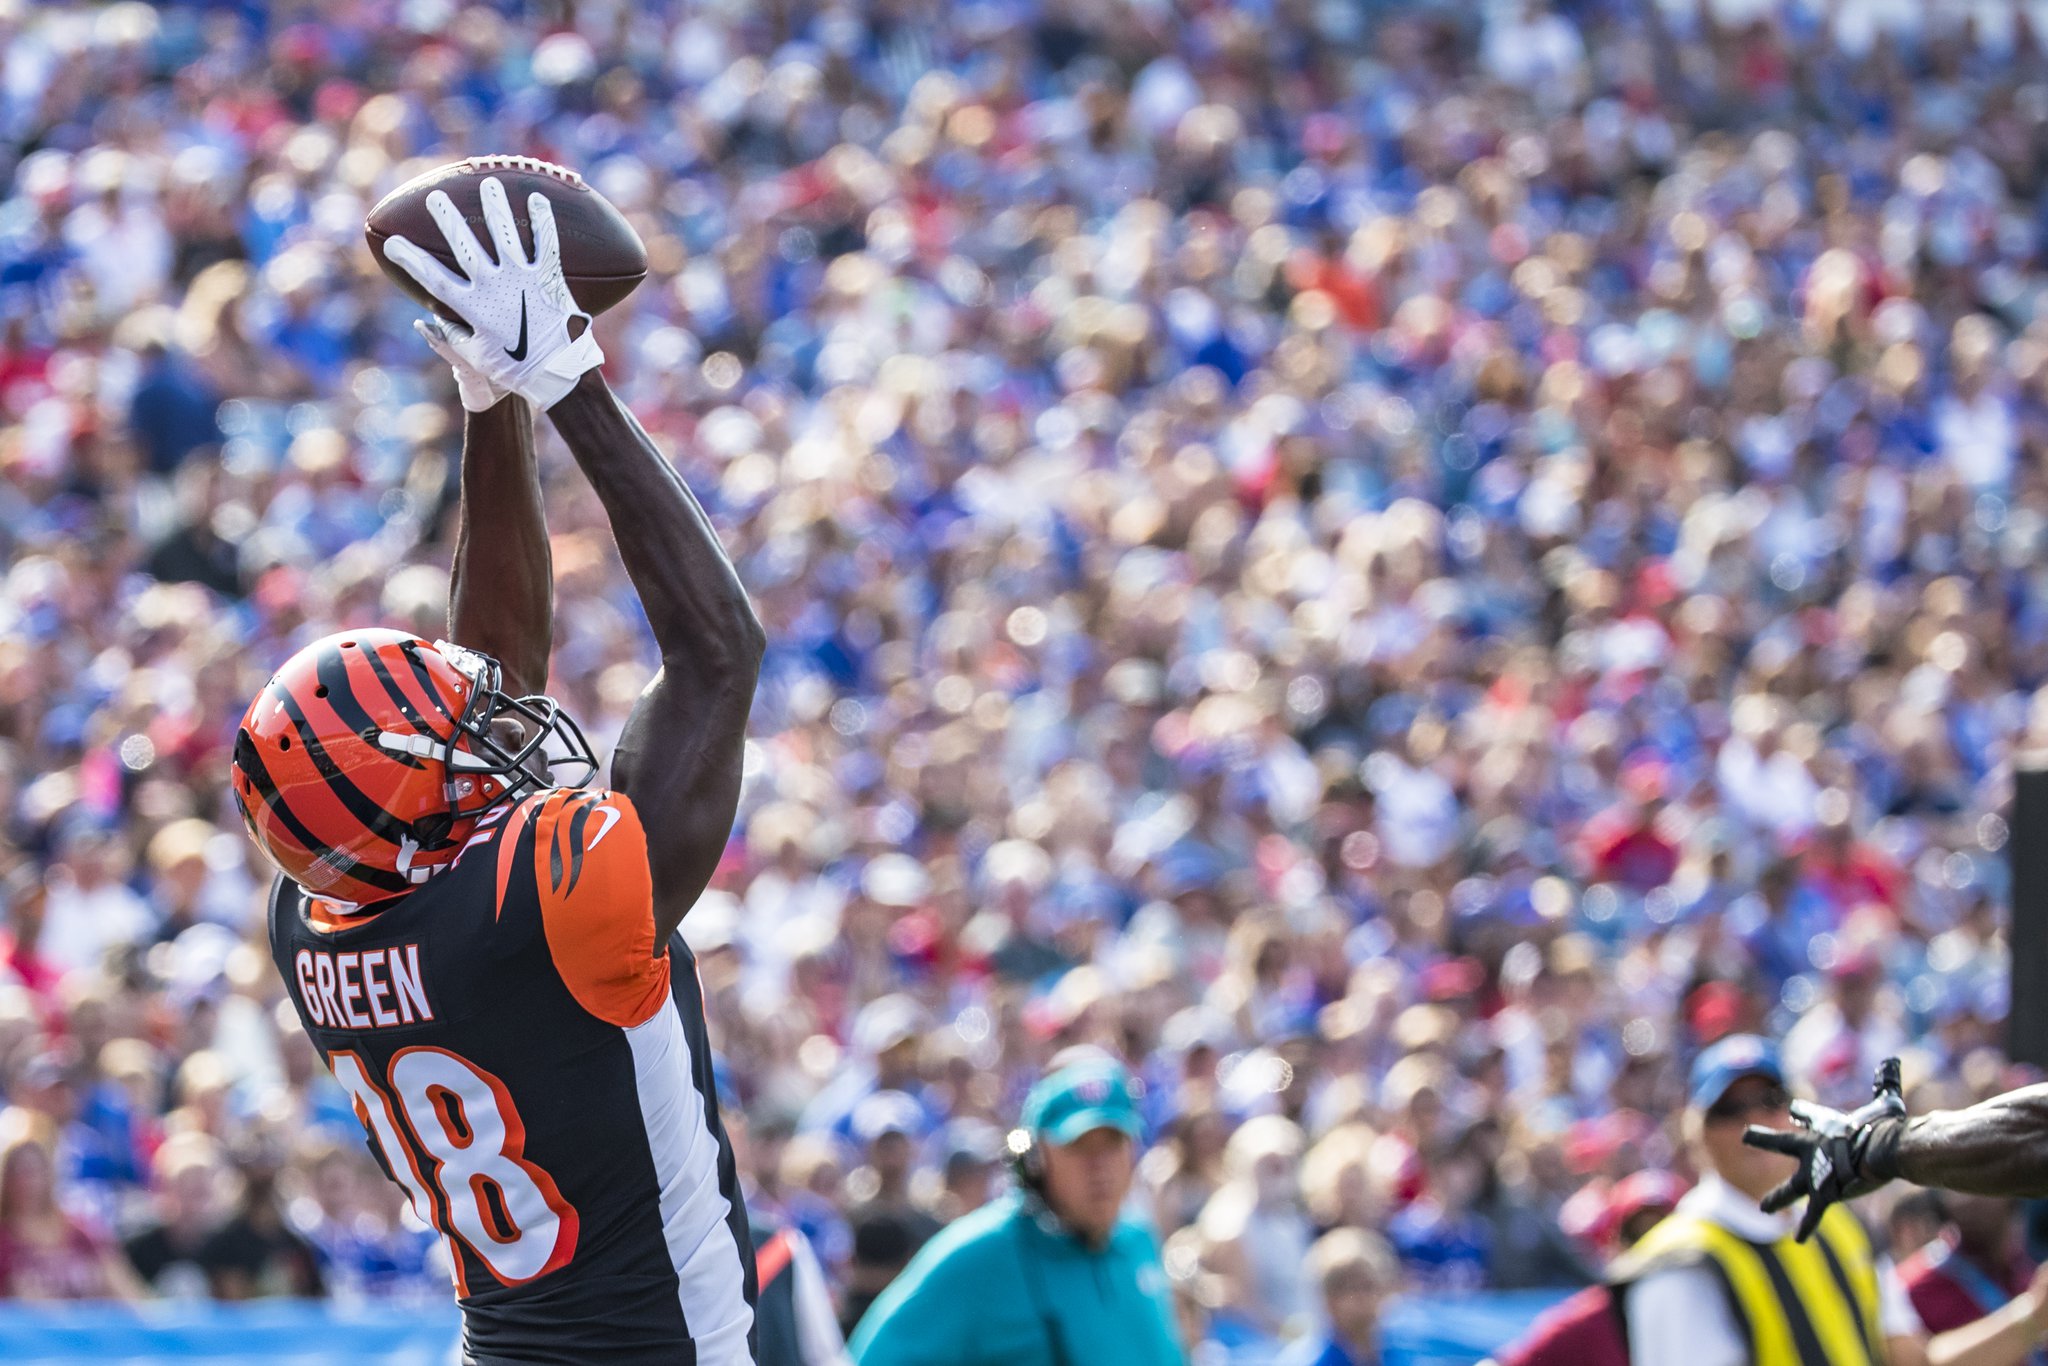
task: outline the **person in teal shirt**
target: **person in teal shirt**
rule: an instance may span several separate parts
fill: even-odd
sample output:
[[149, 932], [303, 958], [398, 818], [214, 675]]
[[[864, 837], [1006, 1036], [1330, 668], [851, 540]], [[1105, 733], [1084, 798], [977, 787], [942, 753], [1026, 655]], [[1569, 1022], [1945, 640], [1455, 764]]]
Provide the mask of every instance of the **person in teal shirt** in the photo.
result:
[[952, 1223], [925, 1245], [865, 1314], [849, 1347], [858, 1366], [1185, 1366], [1174, 1328], [1171, 1293], [1156, 1241], [1148, 1227], [1122, 1213], [1135, 1171], [1141, 1125], [1130, 1076], [1102, 1054], [1058, 1068], [1034, 1085], [1011, 1141], [1019, 1188]]

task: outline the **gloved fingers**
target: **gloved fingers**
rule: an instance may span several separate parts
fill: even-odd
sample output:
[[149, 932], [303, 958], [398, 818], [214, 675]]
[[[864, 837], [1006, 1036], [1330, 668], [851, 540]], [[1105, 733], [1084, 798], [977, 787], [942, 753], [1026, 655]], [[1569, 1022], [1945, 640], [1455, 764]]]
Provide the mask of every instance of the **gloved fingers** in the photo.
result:
[[441, 230], [462, 273], [473, 283], [490, 264], [489, 259], [471, 227], [444, 191], [437, 190], [430, 193], [427, 199], [428, 210]]
[[1803, 1159], [1813, 1146], [1813, 1139], [1805, 1134], [1776, 1130], [1753, 1125], [1744, 1130], [1743, 1141], [1746, 1145]]
[[461, 298], [469, 289], [469, 284], [444, 266], [440, 261], [405, 237], [393, 236], [385, 243], [385, 256], [408, 274], [432, 296], [451, 307], [459, 307]]
[[528, 198], [529, 221], [534, 241], [534, 265], [545, 275], [559, 274], [560, 260], [558, 234], [551, 203], [546, 194], [535, 190]]
[[1796, 1241], [1803, 1243], [1808, 1241], [1817, 1229], [1829, 1202], [1816, 1194], [1809, 1197], [1796, 1234]]
[[1787, 1108], [1794, 1119], [1805, 1128], [1819, 1132], [1841, 1131], [1849, 1127], [1849, 1117], [1842, 1112], [1829, 1107], [1801, 1100], [1792, 1100]]
[[1809, 1192], [1810, 1188], [1806, 1172], [1803, 1167], [1800, 1172], [1789, 1178], [1767, 1194], [1759, 1204], [1765, 1213], [1778, 1213]]
[[438, 318], [415, 320], [415, 330], [440, 357], [448, 363], [455, 377], [463, 407], [469, 412], [480, 412], [494, 406], [505, 396], [505, 392], [474, 359], [476, 335], [459, 325]]
[[416, 319], [413, 325], [415, 330], [436, 353], [452, 365], [464, 365], [468, 364], [455, 349], [442, 324], [424, 319]]
[[485, 221], [493, 240], [499, 265], [517, 264], [524, 265], [528, 263], [506, 191], [498, 178], [494, 176], [485, 179], [479, 190]]
[[438, 316], [415, 320], [417, 326], [429, 330], [450, 346], [462, 346], [472, 341], [475, 336], [474, 331], [461, 322]]

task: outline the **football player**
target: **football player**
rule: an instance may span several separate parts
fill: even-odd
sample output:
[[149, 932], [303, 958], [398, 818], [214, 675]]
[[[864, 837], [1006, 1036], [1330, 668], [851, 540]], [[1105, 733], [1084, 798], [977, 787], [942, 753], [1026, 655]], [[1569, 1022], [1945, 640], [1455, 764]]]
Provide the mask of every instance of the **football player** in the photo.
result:
[[[481, 186], [488, 251], [443, 193], [429, 203], [462, 274], [400, 237], [386, 249], [462, 322], [421, 322], [427, 341], [454, 365], [467, 411], [449, 642], [378, 628], [340, 633], [301, 648], [252, 701], [235, 741], [233, 791], [254, 838], [280, 869], [268, 912], [273, 954], [301, 1020], [353, 1102], [379, 1163], [447, 1242], [464, 1321], [463, 1349], [469, 1362], [750, 1363], [754, 1263], [730, 1151], [719, 1122], [695, 967], [675, 930], [712, 875], [730, 831], [740, 786], [743, 738], [765, 635], [704, 511], [602, 379], [600, 346], [565, 285], [550, 203], [538, 193], [528, 203], [534, 250], [526, 251], [500, 182]], [[663, 662], [633, 710], [613, 754], [610, 789], [556, 786], [555, 773], [587, 782], [599, 766], [573, 722], [545, 695], [553, 582], [533, 447], [531, 408], [547, 412], [604, 505]]]

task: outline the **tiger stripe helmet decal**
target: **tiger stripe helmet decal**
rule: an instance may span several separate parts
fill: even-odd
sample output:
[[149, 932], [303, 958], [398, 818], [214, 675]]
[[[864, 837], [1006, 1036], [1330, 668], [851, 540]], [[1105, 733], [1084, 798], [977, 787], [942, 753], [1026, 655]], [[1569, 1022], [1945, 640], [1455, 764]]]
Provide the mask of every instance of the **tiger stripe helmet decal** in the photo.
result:
[[[346, 908], [362, 908], [402, 894], [450, 864], [480, 816], [503, 801], [549, 787], [543, 742], [557, 737], [586, 782], [598, 766], [580, 732], [549, 698], [508, 698], [498, 690], [498, 665], [484, 655], [396, 630], [372, 629], [330, 635], [301, 648], [250, 703], [234, 742], [231, 786], [251, 835], [278, 869], [308, 891]], [[516, 718], [523, 741], [510, 750], [491, 733], [494, 721]]]

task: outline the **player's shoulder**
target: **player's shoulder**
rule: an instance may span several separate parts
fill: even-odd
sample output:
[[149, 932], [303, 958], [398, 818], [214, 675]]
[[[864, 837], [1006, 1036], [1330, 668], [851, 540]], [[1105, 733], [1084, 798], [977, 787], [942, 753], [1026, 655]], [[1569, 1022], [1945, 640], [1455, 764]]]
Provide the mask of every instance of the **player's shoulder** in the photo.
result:
[[557, 788], [535, 794], [522, 802], [510, 820], [534, 828], [533, 854], [536, 865], [543, 870], [551, 886], [581, 881], [580, 877], [568, 877], [595, 859], [608, 866], [645, 861], [646, 835], [636, 808], [624, 793], [602, 788], [580, 789]]
[[[615, 883], [622, 873], [629, 878], [646, 862], [645, 838], [636, 811], [626, 795], [606, 789], [549, 788], [499, 806], [481, 816], [457, 865], [470, 861], [472, 848], [492, 866], [495, 902], [501, 915], [509, 897], [516, 899], [526, 887], [535, 887], [542, 895], [572, 896], [588, 881]], [[601, 875], [593, 880], [585, 876], [594, 870]]]
[[638, 822], [637, 809], [630, 798], [623, 792], [607, 788], [576, 788], [556, 787], [540, 790], [525, 797], [511, 808], [513, 817], [537, 818], [543, 815], [570, 816], [580, 811], [609, 808], [618, 814], [619, 819]]
[[543, 930], [551, 958], [563, 982], [592, 1015], [628, 1028], [647, 1021], [669, 993], [669, 961], [655, 943], [652, 881], [644, 833], [633, 805], [623, 794], [605, 789], [562, 789], [543, 794], [532, 808], [532, 861]]

